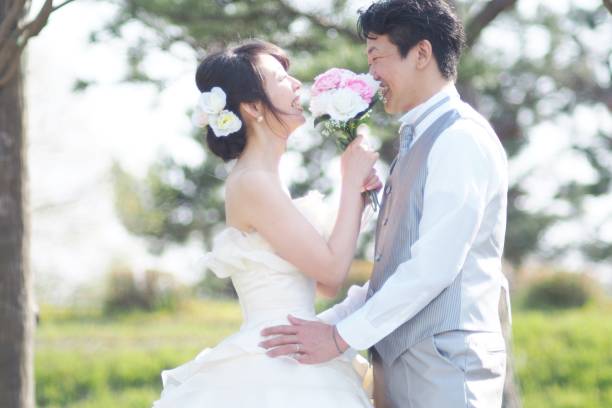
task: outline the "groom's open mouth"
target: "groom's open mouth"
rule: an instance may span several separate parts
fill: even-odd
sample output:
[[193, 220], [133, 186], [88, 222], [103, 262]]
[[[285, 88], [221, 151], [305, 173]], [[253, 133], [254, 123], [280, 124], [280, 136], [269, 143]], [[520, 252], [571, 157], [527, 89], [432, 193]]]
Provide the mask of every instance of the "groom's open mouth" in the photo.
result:
[[379, 92], [383, 102], [384, 103], [386, 104], [388, 100], [388, 95], [390, 91], [390, 89], [387, 84], [383, 83], [381, 83], [379, 90]]

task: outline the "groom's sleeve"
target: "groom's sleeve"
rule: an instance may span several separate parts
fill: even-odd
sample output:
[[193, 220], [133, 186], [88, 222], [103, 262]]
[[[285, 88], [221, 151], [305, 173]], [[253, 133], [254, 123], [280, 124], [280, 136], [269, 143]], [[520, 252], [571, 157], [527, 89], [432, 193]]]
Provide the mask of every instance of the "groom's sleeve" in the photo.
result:
[[341, 302], [326, 310], [317, 315], [317, 318], [328, 324], [335, 324], [352, 313], [364, 304], [367, 294], [369, 286], [369, 282], [367, 282], [361, 286], [354, 285], [349, 288], [346, 298]]
[[468, 130], [459, 128], [441, 135], [433, 147], [428, 158], [428, 174], [424, 192], [423, 213], [419, 225], [419, 238], [411, 247], [411, 258], [398, 266], [396, 270], [379, 290], [358, 310], [337, 324], [338, 333], [353, 349], [362, 350], [371, 347], [415, 315], [451, 284], [460, 271], [481, 224], [487, 198], [492, 169], [486, 150], [476, 142]]

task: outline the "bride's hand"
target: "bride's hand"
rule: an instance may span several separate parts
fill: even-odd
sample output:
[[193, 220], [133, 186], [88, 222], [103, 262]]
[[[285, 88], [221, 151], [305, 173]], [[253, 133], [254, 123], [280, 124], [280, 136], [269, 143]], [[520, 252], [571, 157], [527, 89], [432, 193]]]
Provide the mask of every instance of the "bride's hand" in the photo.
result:
[[362, 192], [371, 191], [376, 191], [380, 190], [383, 186], [383, 184], [377, 173], [375, 168], [372, 168], [368, 176], [364, 182], [362, 189]]
[[366, 148], [362, 145], [363, 136], [359, 135], [347, 148], [341, 156], [341, 168], [343, 183], [348, 183], [361, 191], [362, 187], [366, 186], [374, 165], [379, 156], [379, 154]]

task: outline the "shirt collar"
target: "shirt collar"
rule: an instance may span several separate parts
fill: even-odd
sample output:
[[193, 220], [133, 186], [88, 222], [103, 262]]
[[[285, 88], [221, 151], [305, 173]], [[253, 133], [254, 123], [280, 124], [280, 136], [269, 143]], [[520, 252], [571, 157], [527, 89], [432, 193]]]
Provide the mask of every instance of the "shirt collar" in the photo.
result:
[[[423, 128], [430, 125], [430, 117], [434, 116], [438, 117], [441, 112], [447, 110], [446, 107], [450, 101], [461, 99], [455, 85], [451, 83], [435, 94], [426, 101], [410, 110], [399, 118], [400, 126], [410, 125], [415, 126], [415, 135], [414, 140], [416, 140], [425, 129]], [[445, 98], [449, 98], [449, 101], [439, 106], [432, 111], [428, 112], [433, 107], [441, 102]]]

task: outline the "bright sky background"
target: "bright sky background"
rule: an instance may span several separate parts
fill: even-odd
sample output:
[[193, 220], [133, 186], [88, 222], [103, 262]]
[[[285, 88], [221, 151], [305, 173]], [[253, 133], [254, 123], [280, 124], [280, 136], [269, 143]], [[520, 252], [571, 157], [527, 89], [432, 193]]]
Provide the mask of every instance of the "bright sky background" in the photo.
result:
[[[27, 126], [29, 141], [29, 165], [32, 215], [32, 266], [39, 295], [43, 301], [60, 301], [75, 293], [78, 301], [85, 301], [102, 290], [102, 278], [112, 262], [118, 260], [130, 264], [138, 271], [153, 267], [172, 272], [182, 281], [192, 282], [201, 276], [198, 264], [201, 251], [198, 243], [173, 248], [159, 259], [148, 254], [143, 240], [129, 235], [115, 216], [110, 171], [113, 160], [119, 161], [123, 167], [136, 176], [143, 176], [151, 163], [165, 151], [180, 161], [196, 164], [201, 160], [199, 150], [187, 136], [192, 126], [186, 113], [198, 98], [193, 78], [195, 62], [189, 50], [178, 50], [178, 58], [160, 54], [152, 62], [160, 74], [171, 79], [161, 95], [151, 86], [120, 83], [125, 67], [125, 44], [117, 41], [94, 45], [88, 44], [88, 34], [113, 15], [113, 5], [78, 1], [53, 14], [47, 27], [29, 43], [26, 68]], [[560, 179], [592, 177], [587, 166], [563, 152], [573, 138], [580, 137], [587, 139], [593, 134], [597, 120], [612, 132], [612, 120], [606, 110], [598, 112], [579, 111], [576, 117], [558, 125], [544, 124], [533, 132], [529, 149], [511, 165], [511, 174], [517, 175], [536, 162], [551, 162], [530, 180], [534, 195], [528, 205], [536, 207], [550, 198], [550, 192]], [[601, 224], [612, 205], [612, 197], [589, 202], [589, 220], [595, 225]], [[76, 95], [71, 90], [77, 78], [97, 80], [98, 85]], [[546, 239], [570, 239], [580, 228], [569, 224]], [[284, 163], [287, 175], [294, 171], [292, 161]], [[534, 33], [533, 52], [538, 53], [538, 33]], [[571, 268], [582, 263], [575, 258], [566, 261]], [[568, 2], [551, 0], [560, 7]], [[490, 40], [496, 42], [495, 33], [491, 33]]]

